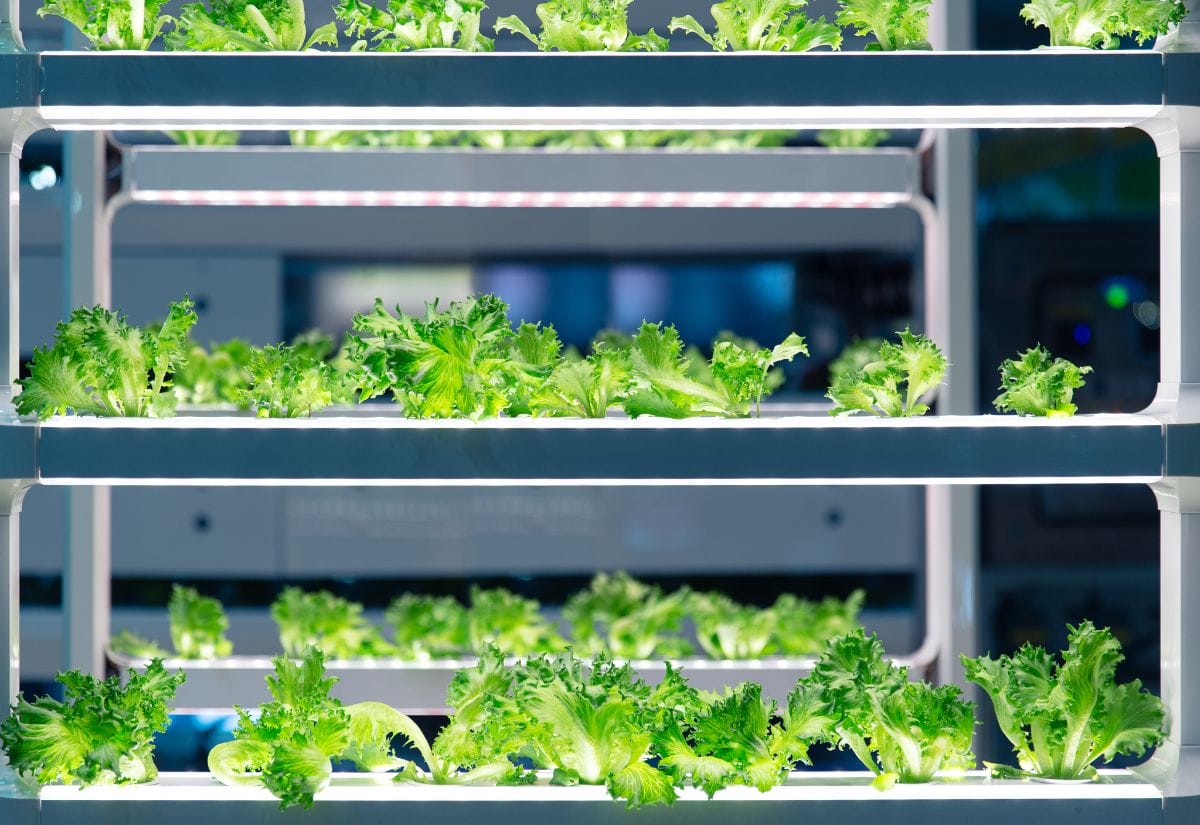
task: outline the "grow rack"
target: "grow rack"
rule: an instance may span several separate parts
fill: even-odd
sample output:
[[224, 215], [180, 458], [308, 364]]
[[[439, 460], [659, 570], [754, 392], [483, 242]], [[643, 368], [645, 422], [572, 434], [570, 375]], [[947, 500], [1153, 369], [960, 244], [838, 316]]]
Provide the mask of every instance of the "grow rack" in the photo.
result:
[[[801, 774], [771, 794], [739, 793], [642, 814], [658, 822], [747, 818], [774, 823], [816, 814], [856, 822], [917, 822], [950, 815], [980, 822], [1083, 823], [1183, 823], [1200, 814], [1200, 638], [1191, 632], [1200, 617], [1200, 406], [1200, 326], [1183, 321], [1200, 315], [1200, 239], [1184, 230], [1200, 221], [1200, 55], [1182, 53], [757, 55], [480, 55], [450, 58], [418, 55], [105, 55], [45, 53], [0, 56], [12, 142], [1, 172], [11, 194], [5, 238], [9, 285], [0, 308], [9, 319], [0, 384], [11, 387], [17, 366], [17, 155], [23, 138], [36, 128], [363, 127], [711, 128], [1137, 126], [1155, 136], [1162, 159], [1161, 381], [1157, 400], [1141, 414], [1038, 423], [984, 416], [895, 422], [782, 419], [710, 422], [413, 422], [357, 417], [283, 423], [219, 418], [149, 422], [103, 421], [5, 422], [0, 428], [6, 496], [0, 618], [10, 666], [0, 674], [0, 686], [11, 697], [17, 677], [17, 515], [21, 493], [32, 484], [255, 483], [499, 484], [526, 483], [919, 483], [924, 484], [1145, 482], [1156, 491], [1162, 514], [1162, 683], [1171, 718], [1171, 738], [1137, 774], [1118, 772], [1109, 784], [1052, 786], [980, 780], [870, 792], [863, 774]], [[314, 822], [391, 822], [407, 813], [442, 822], [572, 817], [606, 822], [619, 812], [593, 788], [411, 788], [351, 775], [337, 780], [308, 816]], [[175, 822], [283, 821], [265, 790], [222, 788], [205, 774], [164, 776], [158, 785], [130, 788], [46, 788], [34, 799], [13, 791], [0, 801], [6, 823], [115, 822], [159, 816]], [[180, 458], [166, 475], [141, 452], [165, 450]], [[284, 459], [284, 445], [304, 451], [306, 462]], [[651, 476], [647, 454], [660, 460]], [[376, 462], [381, 450], [398, 461]]]
[[[862, 150], [770, 149], [739, 151], [608, 150], [364, 149], [337, 150], [288, 146], [256, 146], [207, 148], [133, 145], [121, 147], [121, 188], [109, 201], [98, 231], [108, 236], [117, 211], [131, 204], [267, 206], [406, 206], [708, 208], [909, 208], [919, 216], [926, 232], [924, 269], [928, 293], [948, 288], [931, 235], [938, 230], [936, 209], [921, 192], [921, 147]], [[344, 702], [376, 698], [410, 711], [443, 711], [447, 685], [456, 669], [473, 664], [473, 657], [417, 662], [385, 659], [328, 662], [328, 670], [340, 678], [335, 692]], [[185, 663], [190, 678], [177, 695], [176, 707], [183, 709], [225, 708], [256, 692], [271, 669], [269, 656], [236, 656]], [[698, 688], [716, 690], [751, 678], [762, 683], [768, 695], [782, 699], [812, 663], [808, 657], [772, 657], [743, 661], [691, 657], [678, 661]], [[904, 661], [919, 667], [931, 666], [950, 643], [935, 632], [946, 624], [942, 609], [950, 595], [926, 599], [926, 640]], [[105, 641], [93, 628], [104, 625], [109, 605], [102, 600], [73, 611], [73, 637], [94, 645]], [[664, 443], [661, 451], [646, 455], [624, 434], [618, 437], [632, 473], [641, 459], [656, 467], [695, 447]], [[587, 473], [599, 455], [613, 453], [597, 440], [580, 454], [579, 473]], [[930, 538], [926, 554], [928, 567], [945, 567], [946, 543]], [[636, 662], [638, 672], [656, 681], [664, 674], [662, 660]], [[536, 474], [550, 483], [568, 471], [557, 457]], [[96, 261], [95, 276], [105, 281], [96, 291], [109, 293], [110, 262]], [[713, 464], [712, 478], [728, 484], [729, 463]], [[99, 650], [75, 650], [84, 668], [97, 660]], [[109, 652], [109, 661], [125, 669], [140, 660]], [[79, 545], [93, 557], [107, 549], [102, 540]], [[335, 453], [309, 443], [298, 455]], [[329, 470], [304, 473], [336, 479], [345, 472]], [[385, 429], [399, 422], [379, 416], [372, 426]], [[386, 458], [412, 467], [412, 456]], [[680, 483], [699, 483], [695, 475], [676, 479]], [[104, 496], [88, 505], [107, 509]], [[481, 484], [479, 467], [466, 471]], [[715, 443], [703, 434], [703, 453]], [[394, 434], [386, 434], [383, 442], [397, 446]], [[582, 483], [613, 483], [602, 476]], [[824, 404], [807, 411], [825, 415]], [[447, 476], [440, 484], [462, 483]], [[630, 477], [619, 483], [647, 483]]]

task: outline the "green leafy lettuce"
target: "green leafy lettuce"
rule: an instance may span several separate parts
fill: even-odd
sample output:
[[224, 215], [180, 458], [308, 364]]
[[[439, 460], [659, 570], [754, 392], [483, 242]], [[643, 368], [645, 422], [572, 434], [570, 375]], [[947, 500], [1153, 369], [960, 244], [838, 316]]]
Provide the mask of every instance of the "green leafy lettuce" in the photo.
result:
[[480, 32], [480, 17], [487, 4], [481, 0], [388, 0], [386, 11], [365, 0], [340, 0], [335, 10], [337, 18], [343, 22], [350, 37], [359, 37], [352, 50], [398, 51], [433, 48], [456, 48], [465, 51], [492, 51], [494, 42]]
[[781, 594], [771, 608], [775, 617], [774, 632], [774, 652], [784, 655], [808, 655], [821, 653], [828, 641], [859, 628], [858, 614], [861, 609], [865, 596], [863, 590], [856, 590], [846, 599], [827, 597], [818, 603], [798, 598], [791, 594]]
[[644, 51], [659, 52], [668, 49], [668, 41], [651, 30], [642, 36], [629, 33], [627, 22], [627, 9], [633, 0], [548, 0], [536, 6], [535, 13], [541, 24], [541, 30], [535, 35], [528, 25], [515, 14], [498, 19], [495, 28], [497, 32], [506, 31], [523, 36], [543, 51]]
[[631, 417], [645, 414], [676, 418], [682, 418], [700, 415], [717, 415], [725, 417], [745, 417], [753, 409], [757, 412], [767, 389], [772, 366], [809, 353], [803, 338], [793, 333], [773, 349], [750, 347], [735, 340], [723, 340], [715, 344], [712, 358], [707, 365], [699, 364], [685, 356], [677, 330], [672, 326], [644, 322], [633, 338], [630, 352], [637, 391], [623, 404]]
[[1064, 358], [1053, 358], [1040, 344], [1011, 359], [1004, 360], [999, 369], [1001, 376], [1001, 393], [993, 403], [999, 412], [1010, 412], [1022, 415], [1053, 417], [1070, 417], [1078, 410], [1072, 400], [1074, 391], [1085, 386], [1084, 376], [1093, 370], [1090, 366], [1077, 366]]
[[744, 683], [711, 700], [688, 703], [682, 713], [670, 715], [654, 736], [654, 751], [659, 756], [658, 767], [669, 773], [679, 785], [689, 784], [704, 791], [711, 798], [718, 791], [732, 785], [746, 785], [765, 792], [782, 783], [797, 762], [811, 764], [808, 754], [809, 745], [826, 739], [833, 722], [819, 691], [802, 683], [791, 692], [783, 709], [778, 709], [773, 699], [763, 699], [759, 684]]
[[102, 307], [74, 309], [67, 321], [58, 324], [53, 347], [35, 348], [27, 377], [16, 381], [23, 389], [14, 401], [19, 414], [42, 418], [68, 413], [113, 416], [163, 417], [173, 415], [176, 402], [170, 377], [184, 361], [189, 346], [188, 334], [196, 319], [192, 302], [186, 298], [171, 305], [167, 318], [159, 324], [144, 327], [130, 326], [125, 317]]
[[932, 0], [839, 0], [841, 8], [836, 19], [839, 26], [854, 27], [857, 36], [873, 35], [876, 40], [865, 47], [868, 51], [929, 50], [928, 17]]
[[563, 616], [570, 623], [574, 646], [578, 652], [591, 654], [606, 652], [619, 658], [645, 659], [651, 657], [675, 658], [691, 653], [691, 645], [677, 635], [687, 613], [688, 591], [684, 590], [665, 595], [660, 588], [639, 581], [622, 572], [612, 574], [600, 573], [594, 577], [588, 590], [578, 592], [569, 599], [563, 608]]
[[904, 417], [924, 414], [930, 408], [920, 400], [942, 382], [948, 363], [939, 348], [929, 339], [907, 329], [898, 333], [900, 343], [884, 342], [879, 347], [878, 358], [857, 370], [831, 375], [832, 383], [827, 395], [834, 403], [833, 416], [862, 412], [891, 417]]
[[350, 749], [350, 716], [339, 701], [328, 695], [337, 678], [325, 676], [323, 653], [309, 646], [299, 663], [283, 656], [274, 658], [274, 674], [265, 678], [273, 700], [262, 705], [256, 719], [243, 709], [235, 706], [239, 721], [232, 741], [216, 745], [208, 754], [208, 768], [217, 779], [228, 785], [263, 785], [279, 800], [281, 810], [296, 805], [306, 808], [313, 806], [313, 796], [328, 786], [332, 776], [332, 760]]
[[1050, 32], [1051, 46], [1073, 46], [1110, 49], [1118, 47], [1120, 37], [1133, 36], [1139, 45], [1159, 35], [1165, 34], [1186, 17], [1188, 10], [1183, 0], [1029, 0], [1021, 10], [1021, 17], [1036, 27], [1046, 27]]
[[493, 645], [507, 655], [522, 656], [537, 653], [561, 650], [566, 644], [542, 614], [537, 601], [524, 598], [503, 588], [485, 589], [472, 586], [470, 608], [468, 614], [468, 636], [471, 649], [478, 654]]
[[124, 628], [110, 638], [109, 650], [117, 654], [141, 659], [164, 658], [170, 654], [163, 647], [153, 640], [147, 639]]
[[694, 623], [698, 642], [708, 655], [717, 659], [748, 659], [759, 658], [773, 651], [777, 620], [774, 610], [740, 604], [721, 593], [692, 593], [689, 597], [689, 612]]
[[819, 144], [829, 149], [863, 149], [872, 148], [889, 138], [889, 131], [877, 129], [827, 129], [818, 132], [816, 139]]
[[333, 403], [349, 401], [353, 393], [349, 377], [332, 366], [314, 357], [311, 351], [297, 345], [279, 344], [253, 349], [244, 370], [247, 384], [233, 393], [238, 405], [255, 413], [258, 417], [285, 418], [307, 417]]
[[801, 52], [824, 46], [839, 50], [843, 37], [841, 27], [826, 22], [825, 18], [811, 19], [802, 10], [807, 4], [807, 0], [726, 0], [711, 6], [711, 14], [716, 24], [716, 30], [711, 34], [691, 15], [672, 18], [669, 28], [670, 32], [681, 31], [699, 36], [719, 51], [731, 50], [782, 51]]
[[124, 686], [119, 676], [101, 680], [76, 670], [58, 674], [57, 681], [64, 687], [64, 702], [43, 695], [31, 701], [19, 696], [8, 717], [0, 725], [0, 744], [13, 770], [40, 785], [54, 782], [84, 785], [141, 783], [154, 780], [158, 774], [153, 759], [155, 734], [165, 731], [168, 723], [168, 706], [185, 677], [182, 672], [168, 673], [158, 658], [151, 660], [143, 671], [131, 671]]
[[428, 305], [424, 317], [410, 316], [398, 309], [394, 317], [378, 300], [370, 313], [355, 315], [347, 357], [353, 366], [363, 400], [390, 392], [405, 414], [417, 418], [481, 418], [499, 415], [509, 403], [506, 391], [514, 379], [509, 357], [513, 332], [507, 316], [507, 305], [494, 295], [486, 295], [451, 303], [446, 310], [440, 310], [436, 301]]
[[425, 596], [406, 593], [392, 601], [385, 612], [385, 620], [393, 628], [398, 655], [413, 659], [425, 659], [456, 656], [467, 651], [469, 646], [467, 612], [465, 607], [452, 597]]
[[337, 23], [331, 22], [308, 34], [303, 0], [262, 0], [258, 4], [243, 0], [210, 0], [208, 8], [197, 2], [184, 4], [175, 29], [165, 38], [168, 49], [185, 51], [303, 51], [318, 45], [337, 46]]
[[217, 599], [203, 596], [193, 589], [175, 584], [168, 606], [171, 637], [176, 653], [180, 658], [193, 659], [208, 659], [227, 656], [232, 653], [232, 644], [225, 634], [228, 627], [228, 621], [221, 604]]
[[925, 682], [909, 682], [907, 668], [886, 662], [882, 645], [874, 635], [868, 636], [860, 629], [831, 641], [805, 681], [815, 690], [820, 690], [835, 724], [827, 740], [839, 748], [847, 747], [876, 775], [873, 785], [882, 790], [898, 783], [926, 783], [941, 773], [960, 775], [975, 765], [971, 744], [975, 722], [973, 704], [962, 699], [959, 689], [954, 685], [933, 686]]
[[238, 404], [246, 388], [251, 382], [250, 365], [256, 348], [238, 338], [213, 345], [209, 350], [194, 343], [172, 376], [174, 392], [180, 403], [196, 405], [217, 404]]
[[286, 654], [299, 657], [309, 646], [315, 646], [325, 654], [336, 659], [394, 655], [395, 649], [383, 639], [379, 630], [362, 615], [362, 605], [345, 600], [326, 591], [306, 593], [298, 588], [290, 587], [284, 590], [271, 607], [271, 614], [279, 629], [281, 646]]
[[221, 130], [173, 130], [164, 133], [174, 142], [179, 145], [197, 147], [228, 146], [236, 145], [241, 137], [239, 131]]
[[44, 0], [44, 5], [36, 11], [39, 17], [53, 16], [60, 17], [75, 27], [96, 50], [146, 50], [173, 20], [170, 16], [160, 14], [165, 0]]
[[1086, 620], [1077, 626], [1068, 626], [1068, 649], [1057, 659], [1040, 646], [1027, 644], [1011, 656], [962, 658], [968, 680], [982, 687], [991, 699], [1000, 729], [1013, 745], [1020, 769], [989, 765], [997, 775], [1034, 776], [1057, 779], [1096, 779], [1096, 761], [1109, 762], [1120, 754], [1139, 757], [1162, 742], [1166, 733], [1166, 715], [1162, 701], [1145, 690], [1139, 680], [1123, 683], [1116, 682], [1116, 668], [1124, 658], [1120, 644], [1108, 629], [1099, 629]]
[[561, 416], [591, 418], [604, 418], [610, 409], [623, 403], [630, 396], [635, 384], [630, 355], [627, 351], [610, 349], [600, 344], [584, 359], [575, 361], [561, 360], [540, 387], [534, 392], [530, 402], [531, 410], [535, 416]]

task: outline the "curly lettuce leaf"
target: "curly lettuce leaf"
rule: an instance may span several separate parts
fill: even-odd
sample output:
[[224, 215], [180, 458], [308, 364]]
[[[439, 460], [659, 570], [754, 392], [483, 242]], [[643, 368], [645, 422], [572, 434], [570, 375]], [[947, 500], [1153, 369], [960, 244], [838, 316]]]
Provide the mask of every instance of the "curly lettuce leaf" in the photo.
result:
[[1028, 0], [1019, 13], [1031, 25], [1048, 29], [1050, 36], [1050, 45], [1056, 47], [1068, 46], [1109, 49], [1120, 47], [1119, 37], [1132, 35], [1140, 45], [1157, 36], [1164, 34], [1186, 17], [1188, 10], [1183, 0]]
[[826, 396], [835, 403], [830, 415], [841, 415], [865, 412], [888, 417], [904, 417], [924, 414], [930, 409], [921, 399], [942, 382], [948, 363], [940, 350], [929, 338], [906, 329], [898, 333], [899, 343], [883, 342], [879, 347], [878, 358], [855, 371], [831, 374], [831, 386]]
[[759, 658], [772, 652], [777, 618], [775, 611], [739, 604], [721, 593], [691, 593], [688, 599], [689, 613], [694, 623], [698, 642], [708, 655], [717, 659], [748, 659]]
[[1140, 681], [1116, 683], [1116, 667], [1124, 658], [1120, 644], [1108, 629], [1100, 629], [1086, 621], [1068, 628], [1068, 647], [1057, 659], [1041, 647], [1027, 644], [1011, 656], [962, 658], [968, 680], [982, 687], [991, 700], [1001, 729], [1012, 745], [1020, 768], [1008, 773], [1059, 779], [1095, 778], [1095, 762], [1109, 762], [1118, 755], [1140, 756], [1162, 743], [1166, 734], [1166, 710], [1159, 699], [1143, 689]]
[[687, 614], [688, 591], [682, 590], [672, 594], [664, 594], [660, 588], [637, 581], [623, 572], [612, 574], [600, 573], [594, 577], [588, 590], [573, 595], [564, 606], [563, 616], [571, 624], [573, 641], [578, 651], [586, 653], [607, 652], [621, 658], [678, 657], [691, 653], [691, 645], [677, 635]]
[[394, 655], [395, 649], [383, 639], [379, 630], [362, 615], [362, 605], [345, 600], [326, 591], [306, 593], [298, 588], [290, 587], [284, 590], [271, 607], [271, 614], [279, 629], [281, 646], [288, 655], [299, 656], [310, 646], [314, 646], [333, 658], [340, 659]]
[[494, 42], [480, 32], [480, 17], [487, 5], [481, 0], [388, 0], [386, 11], [364, 0], [341, 0], [335, 9], [336, 17], [345, 24], [347, 35], [358, 38], [353, 50], [400, 51], [433, 48], [456, 48], [465, 51], [492, 51]]
[[566, 644], [542, 614], [538, 602], [520, 596], [502, 588], [486, 589], [472, 586], [468, 620], [468, 636], [471, 649], [480, 654], [492, 644], [506, 654], [518, 656], [561, 650]]
[[331, 22], [308, 34], [303, 0], [261, 0], [257, 4], [241, 0], [210, 0], [208, 8], [197, 2], [184, 4], [175, 29], [166, 37], [167, 49], [187, 51], [303, 51], [318, 45], [337, 46], [337, 26]]
[[159, 12], [165, 4], [164, 0], [44, 0], [44, 5], [36, 11], [39, 17], [53, 16], [61, 18], [76, 28], [89, 42], [92, 48], [99, 50], [147, 50], [154, 41], [174, 19]]
[[495, 26], [497, 33], [507, 31], [524, 37], [543, 51], [666, 51], [669, 42], [651, 29], [645, 35], [635, 35], [629, 32], [627, 22], [627, 10], [632, 0], [548, 0], [536, 6], [535, 13], [542, 27], [536, 35], [529, 26], [515, 14], [498, 19]]
[[1020, 415], [1051, 417], [1068, 417], [1075, 414], [1077, 407], [1072, 401], [1074, 391], [1085, 386], [1084, 376], [1093, 370], [1090, 366], [1077, 366], [1064, 358], [1054, 358], [1040, 344], [1011, 359], [1004, 360], [999, 369], [1001, 376], [1001, 393], [993, 402], [999, 412], [1011, 412]]
[[929, 50], [928, 17], [932, 0], [838, 0], [841, 7], [836, 19], [837, 25], [845, 27], [853, 27], [858, 36], [873, 35], [875, 40], [865, 46], [868, 51]]
[[124, 316], [99, 306], [74, 309], [67, 321], [58, 324], [53, 347], [35, 349], [27, 378], [16, 381], [23, 389], [14, 401], [19, 414], [42, 417], [70, 413], [109, 416], [165, 417], [173, 415], [176, 402], [170, 377], [185, 360], [189, 347], [188, 334], [196, 319], [192, 301], [186, 298], [172, 304], [166, 320], [143, 327], [131, 326]]
[[20, 695], [9, 716], [0, 724], [0, 745], [14, 771], [39, 784], [57, 782], [83, 785], [140, 783], [153, 780], [158, 774], [153, 761], [155, 735], [164, 731], [168, 723], [168, 705], [185, 679], [183, 672], [168, 673], [156, 657], [141, 671], [132, 670], [124, 686], [117, 675], [103, 681], [76, 670], [58, 674], [57, 681], [64, 686], [64, 701], [45, 696], [30, 701]]
[[406, 658], [426, 659], [459, 655], [469, 650], [467, 615], [467, 609], [452, 597], [425, 596], [406, 593], [392, 601], [385, 612], [385, 620], [393, 628], [398, 654]]
[[776, 619], [774, 627], [774, 650], [783, 655], [810, 655], [820, 653], [830, 640], [859, 628], [858, 614], [866, 594], [861, 590], [856, 590], [846, 599], [827, 597], [818, 603], [798, 598], [791, 594], [781, 594], [771, 607]]
[[217, 599], [203, 596], [194, 589], [175, 584], [168, 606], [171, 637], [176, 653], [180, 658], [193, 659], [209, 659], [231, 655], [233, 648], [232, 644], [225, 634], [229, 625], [222, 605]]
[[841, 27], [826, 22], [824, 17], [811, 19], [802, 10], [807, 4], [807, 0], [726, 0], [712, 5], [710, 12], [717, 26], [711, 34], [691, 15], [673, 18], [669, 27], [670, 32], [681, 31], [698, 36], [720, 51], [730, 50], [781, 51], [804, 52], [823, 46], [838, 50], [843, 40]]

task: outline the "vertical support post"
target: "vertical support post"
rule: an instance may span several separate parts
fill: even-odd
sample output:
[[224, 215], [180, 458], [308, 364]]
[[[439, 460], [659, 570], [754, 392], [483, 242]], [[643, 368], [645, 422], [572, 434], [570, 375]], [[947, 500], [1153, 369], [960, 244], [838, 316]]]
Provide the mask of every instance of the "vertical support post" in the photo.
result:
[[[935, 264], [925, 275], [926, 332], [942, 347], [950, 363], [945, 385], [938, 390], [939, 414], [968, 415], [976, 412], [977, 376], [977, 337], [975, 223], [975, 134], [967, 130], [942, 130], [934, 142], [937, 222], [927, 226], [926, 243], [934, 247], [928, 258]], [[978, 492], [975, 486], [928, 486], [926, 490], [927, 597], [935, 602], [926, 613], [940, 624], [927, 630], [940, 644], [936, 677], [939, 682], [964, 684], [958, 654], [974, 655], [977, 651]], [[932, 8], [931, 38], [938, 49], [970, 49], [974, 43], [972, 3], [939, 3]]]
[[6, 488], [0, 495], [0, 642], [6, 654], [0, 672], [0, 719], [8, 715], [8, 710], [20, 690], [19, 584], [20, 580], [19, 557], [19, 513], [25, 487], [8, 481]]
[[[63, 576], [65, 667], [103, 676], [111, 616], [111, 489], [107, 487], [75, 487], [68, 490], [67, 543]], [[65, 216], [63, 255], [67, 281], [67, 308], [84, 305], [111, 305], [110, 231], [106, 208], [106, 136], [102, 133], [76, 132], [64, 134], [64, 175], [69, 207]]]
[[0, 338], [0, 414], [13, 414], [12, 404], [16, 389], [15, 382], [19, 376], [19, 309], [20, 305], [19, 250], [20, 246], [19, 223], [20, 160], [21, 141], [11, 137], [7, 147], [0, 145], [0, 190], [7, 194], [0, 232], [0, 266], [4, 267], [4, 284], [0, 285], [0, 322], [7, 322]]

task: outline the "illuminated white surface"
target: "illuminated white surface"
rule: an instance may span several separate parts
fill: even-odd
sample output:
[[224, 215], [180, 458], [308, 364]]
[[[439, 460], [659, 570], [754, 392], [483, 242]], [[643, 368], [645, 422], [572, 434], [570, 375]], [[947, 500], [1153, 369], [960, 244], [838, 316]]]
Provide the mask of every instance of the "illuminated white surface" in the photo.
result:
[[[1121, 799], [1162, 799], [1161, 793], [1153, 785], [1139, 780], [1125, 771], [1101, 771], [1109, 782], [1069, 784], [989, 780], [982, 771], [972, 772], [962, 781], [944, 780], [926, 784], [898, 785], [883, 793], [870, 787], [871, 774], [864, 772], [814, 771], [794, 773], [786, 783], [765, 794], [749, 788], [730, 788], [717, 794], [717, 799], [772, 802], [830, 801], [899, 803], [918, 800], [1072, 800], [1100, 802]], [[345, 801], [438, 802], [609, 802], [619, 814], [619, 809], [602, 786], [561, 787], [544, 784], [518, 787], [484, 786], [472, 787], [425, 785], [391, 782], [387, 776], [364, 774], [337, 774], [330, 788], [316, 795], [317, 803]], [[140, 801], [233, 801], [278, 804], [264, 788], [223, 786], [206, 773], [162, 773], [156, 783], [121, 786], [96, 786], [84, 789], [67, 786], [45, 786], [38, 795], [45, 803], [60, 800], [117, 800], [134, 804]], [[686, 788], [678, 793], [683, 802], [707, 802], [703, 792]]]

